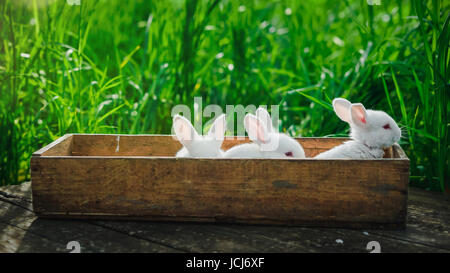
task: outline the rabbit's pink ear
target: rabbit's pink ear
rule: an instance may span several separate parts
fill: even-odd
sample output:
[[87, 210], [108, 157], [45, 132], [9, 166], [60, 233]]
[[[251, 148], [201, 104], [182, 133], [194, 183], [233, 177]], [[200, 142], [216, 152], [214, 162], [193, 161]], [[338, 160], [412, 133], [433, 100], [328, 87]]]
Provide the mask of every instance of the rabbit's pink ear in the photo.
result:
[[226, 118], [225, 114], [222, 114], [215, 120], [208, 133], [208, 137], [212, 138], [221, 142], [223, 141], [226, 130]]
[[354, 103], [356, 104], [352, 104], [350, 110], [353, 123], [361, 127], [363, 127], [367, 125], [367, 113], [365, 107], [360, 103]]
[[263, 122], [269, 132], [272, 132], [273, 130], [273, 126], [271, 117], [269, 113], [265, 108], [261, 107], [260, 107], [256, 110], [256, 114], [257, 118]]
[[259, 144], [263, 144], [268, 142], [269, 140], [269, 134], [267, 129], [263, 122], [255, 116], [251, 114], [247, 114], [244, 119], [244, 125], [247, 132], [251, 140]]
[[341, 98], [337, 98], [333, 100], [333, 107], [336, 114], [340, 119], [348, 123], [352, 122], [351, 121], [351, 115], [350, 110], [351, 104], [348, 100]]
[[173, 119], [173, 128], [178, 140], [185, 146], [188, 146], [192, 141], [198, 137], [198, 135], [194, 128], [189, 120], [184, 117], [179, 115], [175, 115]]

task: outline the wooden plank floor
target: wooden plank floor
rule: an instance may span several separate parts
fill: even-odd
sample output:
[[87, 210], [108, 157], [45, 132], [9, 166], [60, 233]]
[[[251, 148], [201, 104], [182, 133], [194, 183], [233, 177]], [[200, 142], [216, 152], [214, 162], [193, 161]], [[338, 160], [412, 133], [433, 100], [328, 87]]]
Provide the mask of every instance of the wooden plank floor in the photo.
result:
[[15, 186], [0, 187], [0, 252], [70, 252], [66, 245], [71, 241], [79, 241], [82, 252], [209, 252], [321, 252], [369, 252], [366, 248], [368, 241], [378, 241], [382, 252], [450, 252], [450, 198], [437, 193], [433, 193], [410, 187], [408, 205], [408, 221], [406, 230], [361, 230], [326, 228], [314, 228], [244, 225], [189, 223], [74, 220], [54, 220], [38, 219], [32, 211], [30, 182]]

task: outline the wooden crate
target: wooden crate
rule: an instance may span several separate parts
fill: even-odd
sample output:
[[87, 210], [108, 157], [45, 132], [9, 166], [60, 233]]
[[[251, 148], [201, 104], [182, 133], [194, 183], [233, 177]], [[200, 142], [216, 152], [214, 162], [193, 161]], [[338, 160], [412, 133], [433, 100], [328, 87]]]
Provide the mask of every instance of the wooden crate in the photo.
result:
[[[398, 144], [388, 149], [384, 159], [228, 159], [178, 158], [172, 157], [181, 146], [171, 135], [104, 135], [70, 134], [62, 137], [33, 154], [31, 160], [31, 169], [33, 204], [34, 211], [39, 217], [54, 218], [135, 219], [144, 220], [219, 222], [367, 228], [405, 228], [409, 172], [409, 160]], [[309, 157], [343, 143], [348, 138], [298, 138]], [[225, 139], [223, 146], [225, 150], [239, 143], [249, 140]]]

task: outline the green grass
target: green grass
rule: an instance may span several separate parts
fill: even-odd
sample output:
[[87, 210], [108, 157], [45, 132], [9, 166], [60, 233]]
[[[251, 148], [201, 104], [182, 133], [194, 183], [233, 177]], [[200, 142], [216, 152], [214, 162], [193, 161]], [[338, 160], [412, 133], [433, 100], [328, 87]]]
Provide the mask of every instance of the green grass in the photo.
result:
[[361, 102], [368, 108], [384, 110], [404, 128], [405, 136], [400, 143], [411, 160], [411, 183], [416, 186], [442, 191], [449, 190], [449, 118], [449, 5], [442, 1], [384, 1], [378, 6], [369, 6], [366, 1], [295, 1], [241, 1], [213, 0], [132, 1], [126, 4], [118, 0], [81, 0], [81, 6], [71, 6], [62, 0], [0, 0], [0, 184], [16, 184], [29, 179], [29, 160], [32, 152], [66, 133], [170, 133], [172, 107], [178, 104], [192, 105], [196, 96], [203, 97], [203, 105], [218, 104], [224, 109], [226, 105], [280, 105], [281, 130], [297, 136], [328, 136], [348, 134], [348, 127], [332, 113], [331, 100], [335, 97], [345, 97], [354, 102]]

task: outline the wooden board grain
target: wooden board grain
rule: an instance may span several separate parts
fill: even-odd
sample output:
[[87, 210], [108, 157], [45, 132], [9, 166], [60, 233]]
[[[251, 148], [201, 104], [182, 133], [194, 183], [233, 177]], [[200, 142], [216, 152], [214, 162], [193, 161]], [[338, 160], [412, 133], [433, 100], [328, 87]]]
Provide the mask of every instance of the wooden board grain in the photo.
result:
[[[43, 148], [33, 154], [35, 156], [39, 156], [43, 155], [48, 156], [113, 156], [174, 156], [178, 150], [183, 146], [176, 140], [174, 136], [162, 135], [131, 135], [91, 134], [69, 134], [60, 138]], [[313, 157], [338, 145], [350, 138], [312, 138], [295, 138], [303, 147], [307, 157]], [[222, 146], [222, 150], [227, 150], [236, 145], [251, 142], [247, 137], [226, 137]], [[385, 150], [385, 158], [390, 158], [395, 157], [391, 148]]]
[[[381, 245], [381, 252], [401, 252], [427, 252], [431, 253], [442, 252], [450, 253], [450, 202], [449, 196], [410, 187], [408, 198], [408, 217], [406, 230], [375, 230], [367, 229], [361, 230], [326, 228], [287, 227], [283, 226], [218, 224], [171, 222], [113, 221], [91, 220], [60, 220], [36, 218], [31, 211], [31, 184], [27, 182], [20, 185], [0, 187], [0, 228], [3, 236], [0, 236], [0, 252], [69, 252], [65, 245], [74, 239], [81, 243], [81, 252], [217, 252], [225, 253], [252, 252], [346, 252], [354, 252], [367, 253], [366, 243], [377, 240]], [[338, 238], [343, 243], [338, 243]]]
[[[179, 148], [170, 136], [129, 136], [99, 135], [74, 135], [71, 142], [72, 155], [54, 156], [51, 149], [58, 149], [57, 145], [47, 150], [52, 156], [33, 156], [31, 162], [34, 211], [41, 217], [74, 218], [164, 220], [277, 224], [317, 226], [374, 227], [404, 227], [406, 219], [406, 205], [409, 162], [406, 158], [397, 158], [373, 160], [263, 159], [197, 159], [156, 156], [170, 154]], [[345, 139], [312, 139], [299, 139], [307, 150], [324, 149], [340, 143]], [[401, 147], [393, 147], [391, 155], [400, 154]], [[149, 153], [154, 156], [141, 156]]]
[[35, 152], [34, 152], [32, 156], [38, 157], [39, 156], [68, 156], [72, 155], [73, 138], [73, 134], [67, 134], [57, 139], [51, 143]]
[[[174, 136], [162, 135], [105, 135], [73, 134], [73, 141], [72, 156], [174, 156], [177, 151], [183, 146], [176, 140]], [[311, 157], [321, 152], [328, 150], [335, 146], [340, 144], [349, 138], [295, 138], [303, 147], [307, 156]], [[251, 142], [247, 137], [226, 137], [221, 148], [227, 150], [236, 145]]]

